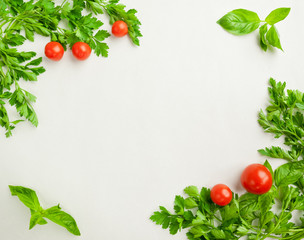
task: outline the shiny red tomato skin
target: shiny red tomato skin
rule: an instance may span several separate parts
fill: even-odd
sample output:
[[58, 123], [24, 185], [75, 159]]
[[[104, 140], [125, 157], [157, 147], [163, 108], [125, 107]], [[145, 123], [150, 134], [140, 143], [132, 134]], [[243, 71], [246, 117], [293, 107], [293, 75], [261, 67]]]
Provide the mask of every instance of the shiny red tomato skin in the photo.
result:
[[232, 193], [229, 187], [223, 184], [217, 184], [212, 188], [210, 193], [211, 199], [214, 203], [220, 206], [224, 206], [230, 203], [232, 199]]
[[112, 27], [112, 34], [117, 37], [121, 37], [125, 36], [128, 32], [128, 28], [127, 24], [123, 21], [118, 21], [114, 22], [114, 23]]
[[273, 180], [272, 181], [272, 176], [270, 172], [264, 165], [258, 164], [251, 164], [245, 168], [241, 176], [241, 183], [246, 190], [251, 193], [259, 195], [266, 193], [271, 189]]
[[73, 45], [72, 49], [72, 52], [75, 58], [82, 61], [87, 59], [90, 55], [91, 54], [91, 50], [90, 46], [86, 43], [82, 42], [77, 42]]
[[64, 49], [62, 45], [58, 42], [49, 42], [45, 47], [45, 56], [54, 61], [58, 61], [61, 60], [64, 54]]

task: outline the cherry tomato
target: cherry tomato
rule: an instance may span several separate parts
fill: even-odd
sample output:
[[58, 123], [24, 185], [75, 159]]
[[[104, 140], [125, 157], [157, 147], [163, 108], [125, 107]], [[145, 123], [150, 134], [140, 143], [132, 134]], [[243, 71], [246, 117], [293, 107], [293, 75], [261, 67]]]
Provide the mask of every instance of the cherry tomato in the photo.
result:
[[117, 21], [113, 24], [112, 29], [112, 31], [113, 35], [117, 37], [121, 37], [125, 36], [128, 32], [128, 28], [127, 24], [123, 21]]
[[81, 42], [77, 42], [73, 45], [72, 50], [72, 52], [75, 58], [77, 58], [79, 60], [85, 60], [89, 57], [91, 53], [91, 49], [89, 45], [87, 43]]
[[251, 193], [261, 195], [259, 194], [263, 194], [267, 192], [271, 189], [272, 185], [272, 176], [270, 172], [264, 165], [258, 164], [252, 164], [248, 166], [247, 166], [243, 172], [241, 176], [241, 183], [246, 190]]
[[64, 53], [64, 48], [62, 46], [59, 42], [49, 42], [45, 47], [45, 56], [54, 61], [58, 61], [63, 57]]
[[211, 191], [210, 195], [213, 202], [218, 205], [223, 206], [224, 206], [230, 203], [232, 199], [232, 193], [229, 187], [223, 184], [216, 184], [211, 190]]

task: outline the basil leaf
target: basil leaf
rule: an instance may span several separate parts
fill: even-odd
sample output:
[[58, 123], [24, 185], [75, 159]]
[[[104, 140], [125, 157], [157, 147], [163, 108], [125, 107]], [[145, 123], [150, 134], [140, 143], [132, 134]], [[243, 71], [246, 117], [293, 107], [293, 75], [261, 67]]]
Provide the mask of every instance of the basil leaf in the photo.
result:
[[275, 27], [273, 26], [271, 26], [271, 27], [267, 33], [266, 36], [266, 38], [269, 44], [283, 51], [282, 47], [281, 46], [279, 35]]
[[36, 191], [31, 190], [31, 189], [19, 186], [11, 186], [11, 185], [9, 186], [12, 196], [17, 196], [24, 205], [33, 210], [37, 211], [41, 209], [41, 207], [37, 196], [35, 192]]
[[283, 20], [288, 16], [291, 9], [289, 8], [280, 8], [273, 10], [266, 18], [265, 20], [268, 24], [272, 25], [279, 22]]
[[[44, 218], [40, 218], [37, 223], [37, 224], [42, 225], [48, 224], [47, 223], [47, 222]], [[35, 210], [30, 209], [31, 213], [31, 218], [33, 214], [34, 216], [34, 214], [38, 212], [33, 211]]]
[[65, 212], [61, 210], [62, 209], [58, 206], [56, 206], [51, 208], [50, 208], [45, 211], [44, 216], [55, 223], [65, 228], [71, 233], [77, 236], [79, 236], [81, 235], [76, 223], [76, 222], [72, 216]]
[[259, 31], [260, 39], [260, 45], [262, 49], [266, 52], [268, 48], [265, 35], [267, 31], [268, 30], [267, 23], [265, 24], [264, 25], [260, 27]]
[[13, 196], [18, 196], [21, 202], [23, 202], [26, 206], [30, 208], [31, 215], [30, 224], [29, 228], [31, 229], [38, 224], [41, 225], [47, 224], [47, 221], [43, 218], [47, 218], [56, 223], [66, 228], [70, 232], [75, 235], [80, 236], [80, 233], [76, 223], [73, 217], [63, 211], [61, 211], [59, 205], [45, 210], [41, 207], [37, 196], [35, 192], [31, 189], [19, 186], [9, 186], [10, 189]]
[[293, 184], [297, 182], [303, 175], [304, 167], [304, 159], [303, 161], [288, 163], [281, 166], [275, 170], [275, 172], [274, 177], [276, 186], [288, 186], [289, 184]]
[[40, 218], [38, 222], [36, 223], [40, 225], [44, 225], [48, 223], [44, 218]]
[[42, 225], [47, 223], [42, 217], [41, 213], [40, 212], [36, 212], [31, 215], [31, 216], [29, 229], [32, 229], [35, 225], [39, 224]]
[[220, 19], [216, 22], [220, 25], [226, 30], [231, 33], [235, 35], [244, 35], [252, 32], [258, 28], [261, 22], [257, 14], [254, 12], [248, 10], [242, 9], [237, 9], [230, 12], [225, 15]]

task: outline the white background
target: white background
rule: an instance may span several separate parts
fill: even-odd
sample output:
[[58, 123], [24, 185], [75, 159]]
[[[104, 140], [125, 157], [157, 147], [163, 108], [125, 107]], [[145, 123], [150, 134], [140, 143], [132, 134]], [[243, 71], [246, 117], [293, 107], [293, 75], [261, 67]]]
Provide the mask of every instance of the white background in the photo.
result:
[[[175, 195], [181, 194], [184, 187], [191, 185], [212, 187], [216, 183], [226, 183], [234, 191], [243, 192], [239, 183], [240, 172], [249, 164], [266, 160], [257, 153], [257, 149], [276, 144], [271, 135], [265, 134], [257, 123], [257, 113], [268, 102], [267, 85], [270, 77], [287, 82], [288, 88], [304, 89], [304, 29], [302, 25], [304, 1], [254, 0], [193, 0], [189, 1], [171, 0], [123, 0], [128, 8], [136, 8], [139, 12], [144, 36], [141, 40], [141, 47], [134, 47], [128, 38], [117, 39], [110, 37], [107, 41], [110, 47], [109, 58], [98, 58], [93, 54], [85, 63], [74, 60], [70, 51], [66, 52], [64, 58], [58, 63], [44, 59], [43, 65], [48, 69], [35, 84], [19, 83], [38, 97], [35, 108], [39, 117], [39, 125], [37, 129], [26, 123], [21, 123], [14, 132], [13, 138], [5, 139], [1, 131], [0, 148], [1, 155], [0, 168], [0, 238], [11, 240], [69, 240], [73, 239], [96, 240], [119, 240], [123, 239], [142, 240], [186, 239], [183, 233], [173, 236], [152, 223], [148, 218], [161, 204], [171, 209]], [[247, 36], [239, 37], [228, 34], [215, 22], [224, 14], [236, 8], [245, 8], [257, 12], [263, 20], [276, 7], [292, 7], [291, 12], [287, 19], [277, 25], [285, 53], [277, 50], [265, 53], [258, 46], [257, 31]], [[74, 237], [63, 228], [51, 223], [28, 230], [30, 215], [28, 209], [15, 197], [10, 196], [8, 184], [26, 186], [36, 190], [44, 208], [59, 204], [77, 220], [82, 236]], [[37, 38], [35, 43], [24, 45], [23, 49], [36, 51], [42, 57], [47, 38]], [[104, 24], [105, 29], [110, 30], [109, 24]]]

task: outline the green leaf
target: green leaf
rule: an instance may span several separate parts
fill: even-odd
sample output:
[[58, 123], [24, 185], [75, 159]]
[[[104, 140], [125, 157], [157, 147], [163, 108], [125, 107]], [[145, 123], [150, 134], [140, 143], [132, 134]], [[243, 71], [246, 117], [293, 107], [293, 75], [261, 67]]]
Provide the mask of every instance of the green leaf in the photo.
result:
[[283, 51], [282, 46], [281, 48], [280, 38], [278, 33], [275, 27], [273, 26], [271, 26], [266, 35], [266, 38], [269, 44]]
[[261, 225], [263, 226], [267, 224], [274, 219], [274, 215], [275, 216], [273, 212], [269, 211], [265, 213], [261, 218]]
[[34, 40], [34, 32], [28, 28], [25, 27], [24, 29], [25, 31], [25, 35], [27, 39], [33, 42]]
[[159, 211], [155, 212], [154, 213], [150, 218], [150, 220], [151, 220], [157, 224], [157, 225], [161, 225], [163, 229], [167, 229], [169, 226], [171, 220], [170, 218], [170, 214], [167, 209], [161, 206], [160, 207], [160, 213]]
[[191, 197], [198, 197], [200, 196], [198, 188], [195, 186], [189, 186], [184, 189], [185, 194], [186, 194]]
[[221, 26], [227, 31], [235, 35], [243, 35], [251, 33], [259, 27], [261, 21], [256, 13], [248, 10], [242, 9], [237, 9], [228, 13], [216, 22]]
[[231, 203], [228, 205], [227, 205], [220, 209], [220, 213], [223, 220], [224, 221], [228, 221], [235, 218], [238, 218], [239, 214], [239, 209], [238, 204], [237, 204], [235, 199], [232, 199]]
[[206, 234], [207, 232], [208, 234], [211, 230], [211, 227], [206, 225], [201, 225], [203, 226], [197, 226], [193, 227], [188, 231], [194, 235], [194, 238], [198, 238]]
[[295, 162], [287, 163], [281, 166], [275, 170], [275, 175], [274, 173], [275, 178], [275, 182], [276, 186], [288, 186], [288, 185], [296, 183], [299, 179], [299, 178], [303, 176], [304, 166], [304, 161], [298, 161], [300, 162]]
[[40, 35], [45, 36], [49, 36], [50, 34], [50, 30], [44, 27], [40, 26], [35, 26], [37, 27], [33, 27], [33, 28], [37, 34], [38, 33]]
[[226, 239], [226, 236], [223, 230], [216, 229], [212, 229], [211, 232], [211, 233], [214, 237], [216, 239]]
[[208, 204], [211, 200], [210, 195], [210, 189], [208, 189], [204, 187], [203, 187], [200, 192], [200, 196], [203, 202], [208, 202]]
[[193, 226], [198, 225], [202, 225], [208, 223], [206, 216], [199, 210], [196, 213], [196, 217], [192, 222], [192, 224]]
[[297, 106], [300, 110], [304, 110], [304, 103], [296, 103], [296, 108]]
[[[94, 47], [93, 48], [96, 55], [98, 56], [102, 55], [100, 56], [107, 57], [108, 55], [108, 50], [109, 48], [107, 44], [105, 43], [100, 42], [96, 41], [96, 46]], [[90, 46], [92, 45], [90, 44], [89, 44]]]
[[69, 2], [66, 2], [61, 9], [61, 13], [65, 16], [69, 16], [68, 15], [72, 9], [72, 8]]
[[240, 198], [239, 201], [240, 215], [245, 219], [251, 220], [255, 219], [255, 217], [254, 213], [259, 210], [258, 199], [258, 195], [256, 195], [249, 193], [245, 193], [247, 194], [243, 194]]
[[184, 213], [184, 198], [180, 196], [176, 196], [175, 198], [174, 205], [174, 209], [177, 214], [179, 214], [183, 215]]
[[266, 214], [266, 212], [268, 212], [272, 207], [275, 202], [274, 201], [274, 194], [272, 192], [268, 192], [268, 193], [263, 194], [258, 197], [258, 202], [259, 208], [261, 212], [261, 214]]
[[91, 1], [87, 1], [87, 5], [88, 5], [87, 7], [93, 11], [95, 15], [96, 13], [96, 15], [99, 14], [103, 14], [103, 10], [101, 4], [97, 2]]
[[17, 196], [22, 203], [29, 208], [35, 211], [37, 211], [41, 209], [41, 207], [37, 196], [35, 192], [31, 189], [20, 186], [11, 186], [11, 185], [9, 186], [12, 196]]
[[26, 38], [19, 34], [10, 34], [12, 35], [8, 35], [6, 39], [4, 39], [4, 42], [8, 44], [9, 45], [14, 46], [18, 46], [23, 44], [26, 39]]
[[286, 160], [291, 161], [295, 160], [290, 153], [284, 150], [280, 147], [277, 147], [273, 146], [271, 148], [267, 148], [258, 150], [259, 153], [265, 156], [267, 156], [273, 158], [285, 159]]
[[178, 231], [180, 229], [180, 225], [178, 221], [176, 220], [172, 221], [172, 219], [169, 227], [169, 230], [170, 234], [175, 235]]
[[44, 216], [55, 223], [65, 228], [71, 233], [77, 236], [79, 236], [81, 235], [77, 225], [76, 222], [72, 216], [65, 212], [61, 210], [59, 206], [56, 206], [45, 210]]
[[94, 37], [99, 41], [103, 41], [110, 36], [109, 32], [108, 32], [105, 30], [99, 30], [95, 35]]
[[25, 65], [27, 66], [36, 66], [40, 65], [42, 61], [42, 57], [41, 57], [39, 58], [38, 58], [34, 60], [33, 60], [30, 62]]
[[36, 102], [36, 96], [35, 96], [32, 94], [26, 91], [24, 91], [26, 96], [27, 96], [28, 100], [32, 102]]
[[42, 214], [40, 212], [36, 212], [31, 215], [29, 230], [30, 229], [31, 229], [36, 225], [42, 222], [43, 224], [45, 220], [42, 218]]
[[184, 202], [184, 205], [186, 209], [190, 209], [194, 208], [198, 206], [194, 199], [190, 197], [188, 198], [186, 198]]
[[288, 16], [290, 12], [290, 8], [279, 8], [274, 10], [266, 17], [265, 21], [269, 24], [272, 25], [277, 23], [283, 20]]
[[266, 52], [268, 48], [265, 35], [268, 29], [268, 28], [267, 24], [265, 24], [261, 26], [259, 30], [260, 40], [260, 45], [262, 49]]
[[272, 178], [274, 178], [274, 173], [272, 168], [269, 162], [267, 160], [264, 162], [264, 166], [268, 169], [271, 174]]

